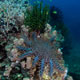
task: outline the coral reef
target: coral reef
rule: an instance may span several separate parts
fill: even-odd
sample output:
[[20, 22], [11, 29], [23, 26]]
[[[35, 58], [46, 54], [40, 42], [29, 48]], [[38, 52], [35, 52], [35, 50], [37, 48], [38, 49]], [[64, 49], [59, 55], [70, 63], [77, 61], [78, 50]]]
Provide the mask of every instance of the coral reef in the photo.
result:
[[[66, 76], [67, 76], [68, 68], [64, 65], [65, 63], [62, 57], [63, 52], [62, 51], [61, 45], [64, 41], [65, 39], [62, 33], [62, 30], [61, 32], [56, 28], [57, 26], [54, 27], [49, 24], [50, 17], [49, 14], [49, 8], [46, 4], [44, 7], [41, 1], [39, 4], [35, 3], [32, 5], [29, 4], [29, 0], [25, 1], [27, 0], [2, 0], [4, 1], [0, 1], [0, 13], [1, 11], [0, 20], [1, 20], [0, 23], [0, 46], [1, 50], [0, 55], [0, 79], [3, 80], [65, 80]], [[53, 11], [54, 17], [56, 17], [55, 15], [59, 12]]]

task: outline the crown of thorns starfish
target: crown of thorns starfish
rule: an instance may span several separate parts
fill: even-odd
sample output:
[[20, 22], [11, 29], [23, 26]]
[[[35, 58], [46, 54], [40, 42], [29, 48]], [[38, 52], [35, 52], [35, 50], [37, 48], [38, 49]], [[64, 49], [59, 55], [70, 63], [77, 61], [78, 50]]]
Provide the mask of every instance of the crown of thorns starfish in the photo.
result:
[[16, 48], [21, 51], [25, 51], [25, 53], [24, 53], [18, 57], [20, 60], [21, 60], [27, 56], [29, 56], [33, 54], [34, 56], [35, 54], [35, 57], [32, 63], [32, 64], [34, 67], [39, 60], [40, 60], [40, 76], [44, 75], [43, 74], [44, 68], [47, 63], [49, 66], [49, 75], [52, 76], [54, 71], [54, 67], [55, 68], [62, 73], [64, 72], [64, 70], [62, 66], [60, 66], [59, 60], [56, 54], [57, 54], [56, 50], [57, 50], [55, 47], [54, 49], [50, 43], [50, 40], [45, 41], [43, 38], [40, 38], [38, 39], [35, 32], [33, 34], [32, 32], [32, 36], [30, 40], [28, 37], [24, 37], [24, 41], [26, 45], [26, 47], [24, 46], [17, 46]]

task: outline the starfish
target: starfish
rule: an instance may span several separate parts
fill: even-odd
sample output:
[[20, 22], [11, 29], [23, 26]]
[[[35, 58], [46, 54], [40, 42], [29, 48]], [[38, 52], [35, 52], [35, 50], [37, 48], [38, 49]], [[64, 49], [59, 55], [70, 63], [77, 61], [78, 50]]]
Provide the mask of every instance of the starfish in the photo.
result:
[[57, 51], [56, 47], [54, 47], [49, 43], [51, 43], [50, 40], [45, 40], [42, 38], [37, 39], [39, 38], [37, 38], [36, 33], [32, 33], [32, 36], [30, 40], [28, 37], [24, 37], [24, 41], [26, 45], [27, 46], [22, 46], [24, 45], [15, 47], [19, 50], [23, 51], [25, 52], [21, 54], [18, 58], [21, 60], [28, 56], [33, 55], [35, 55], [35, 57], [32, 63], [32, 66], [35, 66], [36, 64], [36, 62], [37, 64], [40, 59], [40, 76], [44, 75], [43, 74], [45, 65], [48, 64], [49, 66], [49, 75], [52, 76], [54, 71], [54, 67], [55, 68], [62, 73], [64, 72], [64, 68], [61, 66], [60, 65], [59, 59], [63, 59], [59, 57], [59, 53], [57, 56]]

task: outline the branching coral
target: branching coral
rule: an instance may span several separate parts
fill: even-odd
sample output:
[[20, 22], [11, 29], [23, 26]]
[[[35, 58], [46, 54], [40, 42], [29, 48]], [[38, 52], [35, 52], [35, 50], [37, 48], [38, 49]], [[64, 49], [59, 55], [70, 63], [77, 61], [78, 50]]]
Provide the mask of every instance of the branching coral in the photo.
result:
[[[12, 24], [17, 28], [15, 25], [16, 25], [16, 21], [15, 16], [19, 17], [17, 16], [21, 17], [24, 17], [25, 8], [26, 8], [24, 4], [25, 0], [23, 1], [9, 0], [3, 0], [5, 1], [0, 1], [0, 13], [1, 25], [0, 23], [1, 27], [3, 25], [5, 29], [5, 30], [9, 31], [8, 30], [12, 28], [11, 26], [10, 28], [10, 24]], [[16, 3], [17, 1], [17, 5]]]

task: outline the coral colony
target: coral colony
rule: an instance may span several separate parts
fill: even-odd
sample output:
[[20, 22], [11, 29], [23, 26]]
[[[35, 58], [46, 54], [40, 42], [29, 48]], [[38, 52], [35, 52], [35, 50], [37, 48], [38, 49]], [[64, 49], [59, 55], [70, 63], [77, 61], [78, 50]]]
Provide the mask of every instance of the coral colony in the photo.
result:
[[[43, 6], [42, 2], [36, 3], [35, 2], [32, 6], [28, 0], [1, 0], [0, 3], [0, 45], [1, 49], [0, 56], [0, 80], [65, 80], [65, 79], [67, 76], [68, 68], [63, 64], [65, 64], [63, 58], [62, 59], [62, 54], [63, 54], [61, 45], [64, 41], [65, 40], [64, 36], [54, 27], [58, 27], [55, 25], [53, 25], [53, 27], [49, 24], [50, 14], [48, 6]], [[54, 13], [52, 14], [58, 15], [58, 13], [56, 10], [51, 12]]]

